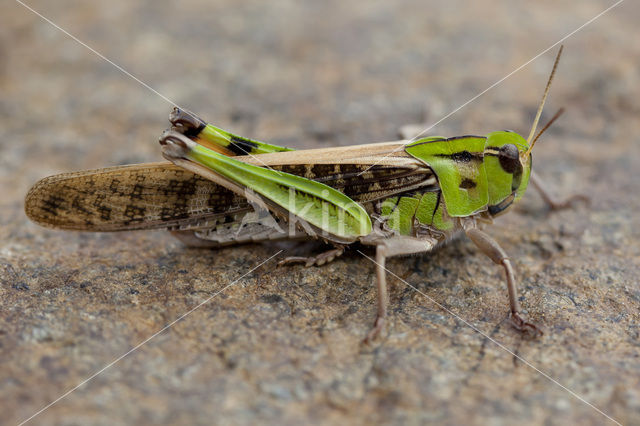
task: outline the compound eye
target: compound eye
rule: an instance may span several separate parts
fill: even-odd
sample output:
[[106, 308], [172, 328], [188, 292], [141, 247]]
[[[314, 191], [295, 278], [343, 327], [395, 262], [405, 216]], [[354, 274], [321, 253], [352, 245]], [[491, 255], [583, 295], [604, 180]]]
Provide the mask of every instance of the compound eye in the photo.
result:
[[499, 162], [503, 170], [508, 173], [512, 174], [521, 166], [519, 158], [519, 151], [517, 147], [513, 144], [505, 144], [500, 148], [499, 157]]

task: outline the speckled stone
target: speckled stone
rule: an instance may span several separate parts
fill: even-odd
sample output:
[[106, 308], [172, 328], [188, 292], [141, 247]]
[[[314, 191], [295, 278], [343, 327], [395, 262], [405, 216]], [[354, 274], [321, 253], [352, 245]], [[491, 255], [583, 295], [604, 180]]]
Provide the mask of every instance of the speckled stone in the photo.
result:
[[[623, 424], [640, 424], [640, 201], [638, 189], [640, 162], [640, 45], [637, 41], [639, 4], [627, 1], [568, 40], [544, 118], [563, 105], [568, 111], [536, 146], [533, 165], [555, 194], [587, 193], [593, 203], [550, 214], [534, 191], [489, 231], [511, 255], [519, 277], [523, 308], [546, 332], [539, 340], [525, 340], [506, 322], [507, 298], [502, 272], [464, 238], [430, 255], [389, 260], [388, 268], [419, 291], [390, 277], [390, 317], [384, 336], [369, 347], [361, 344], [375, 316], [374, 266], [354, 250], [323, 268], [276, 267], [276, 260], [287, 254], [311, 254], [321, 248], [314, 244], [250, 245], [216, 251], [187, 249], [165, 232], [87, 234], [47, 230], [29, 222], [23, 212], [23, 197], [35, 180], [54, 173], [161, 159], [157, 139], [168, 123], [169, 104], [15, 2], [4, 5], [0, 21], [0, 424], [14, 424], [26, 419], [144, 341], [149, 341], [34, 418], [32, 424], [300, 424], [426, 423], [443, 424], [604, 424], [608, 419], [523, 362], [522, 358]], [[28, 3], [171, 100], [236, 133], [298, 148], [353, 144], [396, 139], [396, 128], [423, 119], [435, 122], [603, 10], [612, 2], [408, 2], [232, 2], [74, 1]], [[435, 127], [430, 134], [479, 134], [507, 128], [527, 133], [554, 56], [551, 51]], [[254, 271], [250, 270], [282, 249], [283, 253]], [[180, 317], [167, 331], [154, 335]]]

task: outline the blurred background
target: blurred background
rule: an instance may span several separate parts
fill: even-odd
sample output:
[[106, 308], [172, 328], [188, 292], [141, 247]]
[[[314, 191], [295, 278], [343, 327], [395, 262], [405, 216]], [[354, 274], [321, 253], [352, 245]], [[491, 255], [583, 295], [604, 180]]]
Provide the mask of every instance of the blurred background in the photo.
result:
[[[361, 1], [345, 2], [243, 1], [29, 1], [25, 3], [148, 85], [151, 91], [17, 2], [5, 2], [0, 19], [0, 384], [0, 423], [15, 423], [24, 420], [284, 247], [289, 255], [313, 254], [317, 245], [254, 245], [215, 251], [187, 249], [164, 232], [88, 234], [47, 230], [30, 223], [23, 213], [23, 199], [31, 184], [50, 174], [162, 159], [157, 142], [174, 102], [218, 126], [247, 137], [296, 148], [327, 147], [397, 139], [399, 127], [411, 123], [433, 124], [612, 5], [613, 1]], [[360, 344], [376, 314], [372, 264], [354, 251], [324, 268], [276, 268], [273, 260], [33, 419], [32, 424], [197, 424], [378, 422], [471, 424], [601, 424], [608, 419], [397, 280], [391, 283], [390, 318], [385, 336], [370, 348]], [[562, 106], [568, 110], [535, 147], [534, 167], [556, 194], [587, 193], [593, 204], [550, 214], [533, 190], [514, 213], [503, 218], [491, 231], [515, 260], [525, 310], [547, 333], [537, 341], [524, 340], [506, 323], [507, 300], [501, 271], [464, 239], [434, 254], [389, 261], [391, 270], [622, 423], [640, 423], [640, 287], [638, 197], [640, 84], [639, 4], [627, 0], [565, 41], [565, 49], [542, 122]], [[450, 136], [510, 129], [527, 135], [556, 52], [556, 47], [433, 128], [429, 133]]]

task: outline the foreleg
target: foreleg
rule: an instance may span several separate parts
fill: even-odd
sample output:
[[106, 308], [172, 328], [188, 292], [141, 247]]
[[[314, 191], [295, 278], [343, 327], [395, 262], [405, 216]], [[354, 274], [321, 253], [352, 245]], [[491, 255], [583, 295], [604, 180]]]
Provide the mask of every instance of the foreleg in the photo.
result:
[[477, 247], [495, 263], [503, 266], [506, 274], [507, 284], [509, 299], [511, 319], [515, 328], [523, 332], [527, 332], [531, 333], [535, 336], [543, 333], [537, 326], [524, 320], [520, 313], [520, 308], [518, 300], [515, 276], [511, 262], [505, 251], [501, 248], [499, 244], [487, 234], [476, 228], [470, 228], [465, 231], [467, 236], [474, 242]]

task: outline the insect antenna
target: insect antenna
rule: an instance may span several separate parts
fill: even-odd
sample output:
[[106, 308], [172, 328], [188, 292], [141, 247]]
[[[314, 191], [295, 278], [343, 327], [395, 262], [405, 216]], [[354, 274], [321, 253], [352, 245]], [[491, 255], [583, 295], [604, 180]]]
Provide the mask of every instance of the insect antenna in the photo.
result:
[[560, 108], [554, 115], [541, 130], [540, 130], [531, 143], [532, 146], [546, 130], [565, 112], [564, 108]]
[[529, 146], [528, 150], [525, 152], [524, 157], [527, 158], [532, 150], [534, 142], [538, 138], [533, 139], [537, 125], [541, 116], [542, 110], [550, 89], [551, 84], [555, 74], [559, 60], [563, 50], [563, 45], [561, 45], [557, 55], [550, 75], [542, 98], [529, 135], [527, 139]]

